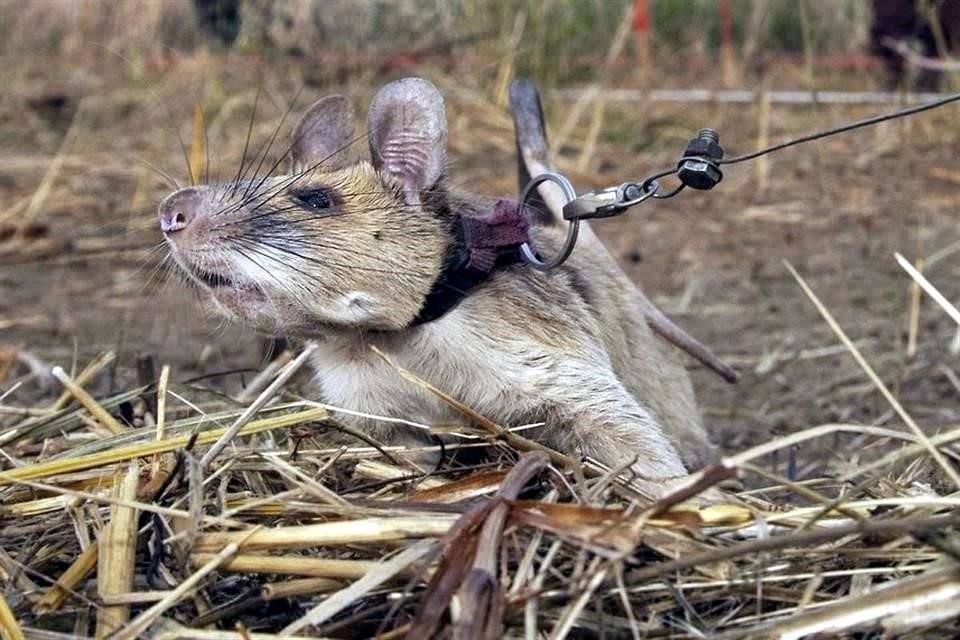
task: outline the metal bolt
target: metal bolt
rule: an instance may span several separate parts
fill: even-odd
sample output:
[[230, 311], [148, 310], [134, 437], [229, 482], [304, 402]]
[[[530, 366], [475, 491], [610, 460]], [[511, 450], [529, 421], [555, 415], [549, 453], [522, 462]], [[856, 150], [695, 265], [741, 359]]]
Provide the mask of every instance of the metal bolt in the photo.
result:
[[624, 199], [629, 200], [634, 200], [642, 196], [643, 192], [639, 185], [633, 184], [628, 184], [624, 189], [623, 195]]
[[688, 159], [683, 162], [679, 168], [677, 173], [678, 177], [683, 183], [689, 187], [700, 190], [709, 190], [722, 180], [722, 174], [718, 168], [713, 164], [707, 161], [692, 159]]
[[686, 186], [700, 190], [709, 190], [722, 180], [722, 173], [719, 168], [718, 161], [722, 159], [724, 154], [722, 148], [719, 144], [719, 135], [715, 130], [708, 128], [703, 128], [689, 142], [677, 170], [677, 176]]
[[719, 134], [714, 130], [710, 128], [704, 128], [698, 131], [697, 138], [707, 140], [714, 143], [719, 143]]

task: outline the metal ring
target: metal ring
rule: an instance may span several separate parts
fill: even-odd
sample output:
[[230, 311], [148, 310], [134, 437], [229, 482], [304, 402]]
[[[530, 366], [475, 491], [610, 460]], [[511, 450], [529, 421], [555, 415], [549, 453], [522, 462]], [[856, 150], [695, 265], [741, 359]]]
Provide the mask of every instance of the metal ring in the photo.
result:
[[[567, 260], [576, 244], [580, 220], [575, 218], [570, 220], [565, 241], [560, 253], [555, 257], [547, 261], [540, 260], [528, 241], [520, 246], [521, 255], [524, 261], [532, 267], [542, 271], [548, 271], [557, 267]], [[557, 173], [547, 172], [538, 175], [530, 180], [522, 191], [520, 198], [520, 204], [521, 208], [525, 207], [532, 191], [541, 184], [548, 181], [553, 183], [560, 187], [566, 200], [564, 206], [575, 199], [577, 195], [571, 183], [563, 176]]]

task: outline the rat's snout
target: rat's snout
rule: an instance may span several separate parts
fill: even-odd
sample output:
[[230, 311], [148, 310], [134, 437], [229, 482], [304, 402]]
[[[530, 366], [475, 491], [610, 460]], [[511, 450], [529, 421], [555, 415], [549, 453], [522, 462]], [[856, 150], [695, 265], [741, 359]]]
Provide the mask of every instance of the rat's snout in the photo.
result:
[[198, 216], [203, 205], [203, 194], [201, 190], [195, 187], [187, 187], [172, 194], [162, 201], [158, 210], [161, 230], [168, 235], [181, 231], [189, 226]]

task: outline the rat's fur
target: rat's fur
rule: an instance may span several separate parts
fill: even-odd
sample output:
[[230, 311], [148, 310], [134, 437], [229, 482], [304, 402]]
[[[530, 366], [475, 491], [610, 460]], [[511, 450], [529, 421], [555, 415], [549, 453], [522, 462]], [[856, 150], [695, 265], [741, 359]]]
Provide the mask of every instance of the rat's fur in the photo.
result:
[[[633, 469], [648, 480], [674, 477], [709, 460], [712, 450], [696, 407], [688, 375], [673, 351], [651, 333], [644, 318], [645, 300], [588, 228], [567, 264], [547, 274], [519, 264], [498, 270], [445, 316], [422, 325], [410, 326], [454, 245], [456, 217], [481, 215], [493, 205], [486, 198], [448, 192], [443, 177], [447, 129], [442, 98], [434, 86], [412, 77], [384, 86], [371, 105], [368, 127], [372, 161], [349, 162], [344, 152], [353, 140], [352, 109], [339, 95], [321, 100], [306, 113], [294, 133], [294, 173], [253, 183], [192, 187], [173, 193], [160, 206], [161, 223], [175, 259], [213, 298], [223, 313], [264, 330], [320, 340], [313, 362], [323, 400], [346, 409], [431, 424], [462, 423], [463, 417], [428, 393], [402, 378], [369, 348], [376, 345], [398, 363], [500, 424], [545, 423], [537, 438], [561, 450], [587, 455], [615, 467], [634, 460]], [[345, 417], [385, 441], [424, 441], [422, 432], [372, 420]], [[537, 224], [530, 230], [535, 246], [552, 255], [564, 239], [557, 224]], [[312, 195], [321, 206], [305, 205]]]

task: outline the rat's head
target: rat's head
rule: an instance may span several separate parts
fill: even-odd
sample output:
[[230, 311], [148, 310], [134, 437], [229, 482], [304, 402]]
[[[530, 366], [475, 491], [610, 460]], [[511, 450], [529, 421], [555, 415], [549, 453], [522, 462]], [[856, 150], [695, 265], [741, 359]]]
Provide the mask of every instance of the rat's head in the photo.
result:
[[293, 133], [291, 175], [244, 179], [236, 183], [187, 187], [168, 196], [159, 206], [160, 225], [174, 259], [193, 281], [210, 294], [221, 312], [265, 330], [307, 336], [339, 328], [397, 329], [408, 325], [418, 312], [441, 268], [451, 240], [450, 222], [443, 206], [424, 207], [424, 201], [436, 201], [445, 160], [446, 122], [442, 97], [432, 84], [414, 77], [387, 84], [374, 98], [369, 109], [367, 134], [372, 161], [350, 162], [348, 152], [355, 140], [352, 105], [341, 95], [320, 99], [304, 114]]

